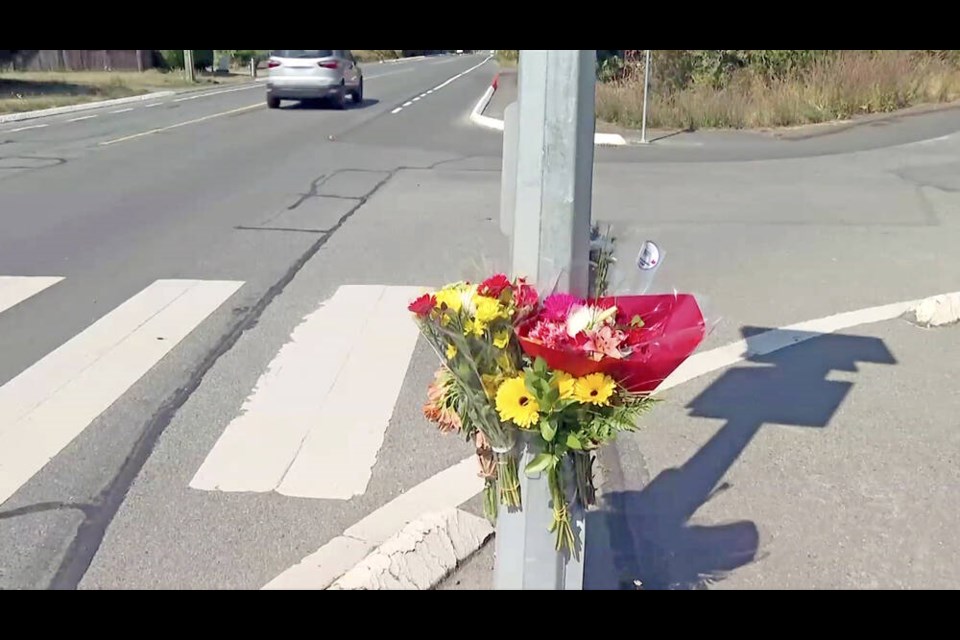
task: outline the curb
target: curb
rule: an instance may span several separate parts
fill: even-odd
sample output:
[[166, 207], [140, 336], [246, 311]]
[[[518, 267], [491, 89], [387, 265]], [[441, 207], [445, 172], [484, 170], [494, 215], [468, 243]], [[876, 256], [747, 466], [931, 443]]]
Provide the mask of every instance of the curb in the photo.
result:
[[908, 320], [924, 328], [935, 328], [960, 323], [960, 293], [953, 293], [933, 297], [922, 300], [910, 309], [905, 315]]
[[327, 590], [431, 590], [483, 545], [494, 533], [494, 529], [485, 519], [458, 509], [450, 509], [428, 514], [408, 524], [333, 583]]
[[177, 91], [161, 91], [135, 96], [66, 106], [40, 110], [0, 115], [0, 124], [5, 124], [44, 117], [74, 113], [107, 107], [146, 101], [156, 99], [169, 97], [177, 94]]
[[[498, 73], [494, 78], [490, 86], [476, 104], [470, 115], [470, 120], [475, 124], [482, 127], [502, 132], [504, 128], [504, 120], [482, 115], [498, 88], [500, 74]], [[594, 144], [598, 146], [624, 146], [628, 145], [628, 141], [622, 136], [618, 134], [602, 133], [596, 133], [594, 137]]]

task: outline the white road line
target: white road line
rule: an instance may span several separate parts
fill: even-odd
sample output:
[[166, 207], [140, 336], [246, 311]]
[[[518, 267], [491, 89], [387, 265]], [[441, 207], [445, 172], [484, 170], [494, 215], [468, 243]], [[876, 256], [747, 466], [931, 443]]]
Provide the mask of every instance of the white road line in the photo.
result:
[[488, 62], [494, 56], [489, 56], [480, 63], [446, 80], [446, 81], [405, 103], [401, 106], [391, 111], [391, 114], [395, 114], [399, 113], [405, 108], [411, 106], [411, 105], [427, 95], [439, 90], [460, 78], [479, 68]]
[[44, 128], [50, 125], [46, 124], [38, 124], [36, 125], [25, 126], [8, 130], [7, 129], [7, 133], [12, 133], [30, 130]]
[[28, 277], [0, 276], [0, 313], [12, 307], [63, 280], [63, 277]]
[[[483, 488], [482, 482], [477, 476], [477, 460], [472, 456], [435, 475], [381, 507], [300, 562], [286, 570], [261, 589], [268, 590], [309, 589], [325, 589], [369, 553], [408, 523], [427, 513], [460, 506], [481, 492]], [[772, 353], [819, 336], [864, 325], [896, 319], [918, 304], [919, 300], [898, 303], [868, 308], [801, 323], [763, 333], [753, 338], [692, 356], [661, 385], [659, 392], [746, 360], [750, 357]]]
[[343, 286], [294, 330], [288, 343], [282, 347], [242, 407], [240, 415], [230, 423], [188, 486], [202, 490], [265, 492], [276, 490], [287, 495], [317, 498], [348, 499], [365, 491], [418, 336], [405, 305], [424, 288], [376, 286]]
[[263, 102], [218, 113], [164, 127], [141, 132], [123, 137], [101, 142], [98, 144], [101, 146], [106, 146], [135, 139], [154, 134], [205, 121], [215, 118], [251, 110], [264, 107]]
[[[367, 312], [369, 317], [363, 332], [344, 363], [339, 367], [336, 380], [320, 410], [315, 416], [315, 422], [276, 492], [287, 496], [346, 500], [364, 493], [372, 473], [419, 337], [419, 332], [407, 309], [409, 302], [425, 289], [421, 287], [384, 287], [376, 306]], [[345, 308], [342, 312], [356, 319], [364, 317]]]
[[122, 109], [114, 110], [109, 113], [113, 114], [117, 114], [129, 112], [134, 110], [134, 108], [130, 107], [132, 108], [126, 108]]
[[152, 103], [154, 104], [145, 105], [144, 108], [154, 108], [166, 103]]
[[210, 91], [188, 96], [173, 100], [173, 102], [183, 102], [235, 92], [248, 90], [252, 88], [260, 88], [256, 85], [245, 85], [245, 86], [219, 90]]
[[[99, 143], [100, 146], [107, 146], [140, 138], [162, 132], [220, 117], [263, 107], [263, 102], [231, 110], [213, 114], [195, 119], [160, 128], [149, 130]], [[253, 85], [229, 89], [201, 94], [178, 99], [172, 102], [181, 102], [198, 98], [245, 90], [258, 87], [260, 85]], [[149, 108], [171, 103], [156, 103], [149, 105], [144, 108]], [[384, 75], [396, 75], [393, 73], [388, 74], [381, 74], [374, 77], [380, 77]], [[397, 71], [401, 73], [405, 71]]]
[[465, 71], [450, 78], [444, 82], [437, 86], [433, 88], [433, 91], [437, 91], [450, 84], [456, 80], [468, 74], [482, 66], [488, 62], [494, 56], [489, 56], [480, 63], [470, 68]]
[[92, 115], [82, 116], [66, 120], [68, 123], [77, 122], [97, 118], [99, 114], [94, 114]]
[[657, 394], [693, 379], [747, 360], [756, 356], [769, 354], [823, 335], [859, 326], [895, 319], [902, 316], [921, 301], [914, 300], [852, 311], [771, 330], [750, 338], [692, 356], [673, 372], [658, 388]]
[[0, 388], [0, 505], [8, 499], [181, 341], [188, 334], [243, 285], [240, 281], [158, 280]]
[[435, 475], [376, 510], [294, 566], [289, 568], [264, 586], [262, 590], [325, 589], [344, 573], [406, 525], [426, 513], [457, 507], [482, 491], [484, 484], [478, 473], [479, 467], [475, 456], [471, 456]]

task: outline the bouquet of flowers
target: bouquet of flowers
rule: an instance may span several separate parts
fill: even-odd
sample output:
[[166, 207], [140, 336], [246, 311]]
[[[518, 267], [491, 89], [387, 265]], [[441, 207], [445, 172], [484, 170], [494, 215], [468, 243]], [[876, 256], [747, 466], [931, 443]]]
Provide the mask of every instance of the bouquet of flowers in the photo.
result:
[[595, 504], [593, 469], [595, 451], [614, 440], [620, 432], [635, 430], [637, 419], [652, 406], [651, 392], [696, 349], [705, 336], [705, 321], [693, 295], [644, 295], [611, 297], [604, 295], [612, 254], [608, 243], [600, 243], [593, 252], [594, 270], [600, 295], [587, 299], [556, 292], [542, 300], [535, 289], [522, 278], [512, 280], [499, 273], [476, 285], [459, 281], [418, 299], [409, 305], [422, 332], [443, 363], [428, 391], [424, 414], [445, 432], [459, 432], [474, 443], [485, 482], [484, 511], [493, 522], [501, 504], [516, 508], [522, 504], [515, 446], [521, 433], [537, 453], [523, 471], [528, 474], [545, 473], [550, 488], [556, 549], [575, 549], [570, 510], [574, 500], [585, 507]]
[[477, 285], [461, 281], [447, 285], [434, 294], [426, 294], [409, 304], [422, 333], [443, 363], [428, 391], [428, 401], [424, 408], [425, 416], [438, 424], [443, 431], [458, 431], [475, 443], [486, 483], [484, 504], [487, 517], [494, 520], [499, 504], [521, 507], [520, 487], [515, 450], [516, 427], [500, 418], [495, 407], [496, 393], [504, 381], [513, 377], [523, 368], [522, 352], [517, 341], [515, 326], [529, 317], [538, 308], [538, 293], [523, 279], [509, 280], [505, 275], [496, 275]]

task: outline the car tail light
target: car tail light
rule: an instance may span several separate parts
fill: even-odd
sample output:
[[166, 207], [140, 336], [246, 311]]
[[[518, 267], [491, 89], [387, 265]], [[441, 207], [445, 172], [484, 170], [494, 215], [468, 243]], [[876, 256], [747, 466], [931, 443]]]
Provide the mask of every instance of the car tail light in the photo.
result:
[[277, 61], [271, 60], [270, 60], [266, 66], [270, 69], [275, 68], [281, 66], [281, 63]]
[[331, 61], [329, 62], [318, 62], [318, 66], [329, 69], [333, 69], [335, 70], [339, 68], [339, 65], [337, 61]]

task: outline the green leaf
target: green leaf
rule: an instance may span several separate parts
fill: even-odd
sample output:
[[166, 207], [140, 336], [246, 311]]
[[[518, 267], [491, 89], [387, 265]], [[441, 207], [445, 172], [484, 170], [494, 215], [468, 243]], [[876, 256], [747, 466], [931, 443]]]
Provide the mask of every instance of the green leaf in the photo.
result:
[[545, 375], [548, 371], [547, 362], [541, 357], [537, 357], [534, 364], [534, 369], [537, 373], [541, 375]]
[[541, 453], [534, 458], [525, 468], [525, 473], [532, 475], [544, 471], [552, 465], [554, 461], [554, 456], [549, 453]]
[[541, 435], [545, 441], [552, 442], [556, 435], [557, 429], [552, 420], [546, 419], [541, 421], [540, 430]]
[[634, 328], [642, 328], [645, 324], [643, 320], [639, 315], [635, 315], [630, 322], [630, 326]]
[[582, 445], [576, 435], [571, 433], [567, 436], [565, 444], [570, 448], [576, 450], [581, 450], [583, 449]]

